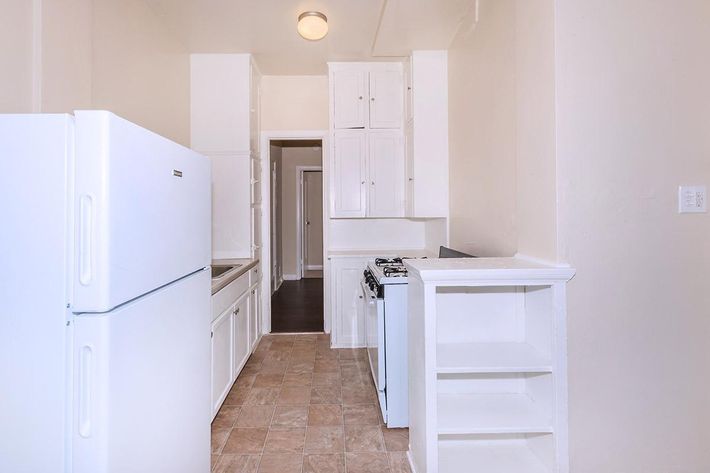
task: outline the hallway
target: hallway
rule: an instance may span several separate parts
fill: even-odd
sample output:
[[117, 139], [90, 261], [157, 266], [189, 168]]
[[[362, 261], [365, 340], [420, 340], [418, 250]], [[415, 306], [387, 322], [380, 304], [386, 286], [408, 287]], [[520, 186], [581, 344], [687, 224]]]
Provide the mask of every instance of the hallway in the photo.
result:
[[323, 278], [303, 278], [296, 281], [284, 281], [278, 290], [273, 294], [271, 308], [271, 327], [273, 333], [316, 332], [323, 332]]

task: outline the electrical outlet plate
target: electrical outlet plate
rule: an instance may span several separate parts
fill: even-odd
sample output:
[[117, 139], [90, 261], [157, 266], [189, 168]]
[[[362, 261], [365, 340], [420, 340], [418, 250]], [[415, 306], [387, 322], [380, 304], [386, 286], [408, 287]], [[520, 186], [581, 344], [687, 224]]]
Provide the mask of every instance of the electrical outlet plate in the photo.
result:
[[707, 213], [707, 192], [705, 186], [680, 186], [679, 189], [678, 203], [679, 207], [679, 213]]

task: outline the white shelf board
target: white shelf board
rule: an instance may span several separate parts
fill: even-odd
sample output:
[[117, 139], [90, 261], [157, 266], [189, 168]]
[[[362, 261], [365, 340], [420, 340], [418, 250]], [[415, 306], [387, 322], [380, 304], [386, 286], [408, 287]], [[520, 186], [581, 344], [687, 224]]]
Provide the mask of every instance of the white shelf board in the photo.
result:
[[438, 416], [438, 434], [493, 434], [516, 433], [553, 433], [552, 420], [539, 405], [525, 394], [445, 394], [439, 393], [437, 402]]
[[552, 372], [551, 360], [529, 344], [522, 343], [441, 343], [437, 347], [437, 372], [442, 374], [477, 373], [545, 373]]
[[466, 473], [470, 472], [493, 473], [551, 473], [552, 469], [547, 468], [522, 442], [513, 442], [509, 444], [495, 445], [489, 443], [473, 441], [457, 442], [439, 441], [439, 471], [449, 473]]

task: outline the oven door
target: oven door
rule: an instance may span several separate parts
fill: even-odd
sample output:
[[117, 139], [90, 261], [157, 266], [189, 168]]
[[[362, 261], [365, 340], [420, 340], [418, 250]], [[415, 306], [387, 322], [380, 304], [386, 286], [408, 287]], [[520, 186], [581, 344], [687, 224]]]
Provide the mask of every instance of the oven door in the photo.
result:
[[367, 349], [371, 370], [376, 388], [380, 393], [384, 392], [386, 385], [385, 344], [384, 307], [384, 299], [378, 299], [371, 289], [366, 285], [364, 281], [360, 281], [364, 300]]

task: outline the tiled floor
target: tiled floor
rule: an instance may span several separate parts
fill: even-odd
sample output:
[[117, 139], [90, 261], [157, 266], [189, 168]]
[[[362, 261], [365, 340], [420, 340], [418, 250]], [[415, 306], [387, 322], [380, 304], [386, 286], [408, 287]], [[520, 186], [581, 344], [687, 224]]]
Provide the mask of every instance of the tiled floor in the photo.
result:
[[273, 335], [265, 336], [241, 373], [212, 425], [212, 470], [221, 473], [410, 473], [405, 454], [408, 447], [408, 429], [388, 429], [382, 424], [365, 350], [330, 350], [328, 335], [303, 335]]

